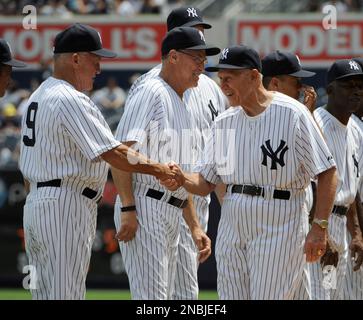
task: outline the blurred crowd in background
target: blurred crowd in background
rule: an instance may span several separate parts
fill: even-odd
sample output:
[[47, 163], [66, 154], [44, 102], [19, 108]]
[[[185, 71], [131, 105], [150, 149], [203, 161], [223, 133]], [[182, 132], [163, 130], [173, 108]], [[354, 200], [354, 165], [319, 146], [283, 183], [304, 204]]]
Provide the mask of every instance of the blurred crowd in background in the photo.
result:
[[[0, 16], [21, 15], [24, 5], [34, 5], [37, 9], [37, 14], [45, 16], [57, 16], [57, 18], [70, 18], [75, 15], [110, 14], [116, 14], [126, 17], [131, 17], [141, 14], [160, 14], [165, 16], [174, 8], [187, 5], [198, 5], [197, 1], [179, 0], [47, 0], [21, 0], [17, 1], [9, 0], [0, 0]], [[0, 101], [0, 168], [16, 168], [19, 153], [20, 137], [20, 123], [28, 97], [39, 85], [43, 81], [52, 73], [51, 60], [40, 62], [39, 68], [41, 76], [30, 81], [31, 85], [27, 88], [20, 88], [16, 81], [12, 82], [6, 94]], [[323, 12], [326, 5], [334, 5], [338, 12], [363, 12], [363, 0], [333, 0], [329, 1], [313, 0], [295, 0], [291, 1], [279, 0], [209, 0], [211, 10], [205, 10], [205, 16], [214, 12], [220, 16], [226, 7], [234, 3], [240, 4], [241, 11], [249, 12], [258, 10], [265, 12]], [[113, 131], [115, 130], [121, 116], [129, 87], [121, 87], [116, 78], [110, 77], [104, 87], [94, 89], [89, 95], [100, 109]], [[320, 103], [325, 101], [325, 89], [316, 87]], [[133, 74], [128, 81], [130, 87], [139, 74]], [[231, 10], [236, 14], [236, 10]]]
[[[20, 15], [25, 5], [32, 5], [36, 7], [38, 14], [47, 16], [56, 15], [59, 17], [69, 18], [73, 15], [96, 14], [116, 14], [127, 17], [130, 17], [141, 14], [166, 14], [176, 7], [184, 5], [196, 5], [197, 1], [185, 0], [21, 0], [17, 1], [9, 0], [0, 0], [0, 15]], [[280, 0], [218, 0], [218, 7], [224, 7], [229, 5], [234, 2], [240, 2], [240, 6], [244, 11], [249, 12], [263, 9], [272, 12], [284, 12], [288, 11], [309, 12], [322, 12], [327, 5], [335, 5], [338, 12], [358, 12], [363, 11], [363, 0], [333, 0], [329, 1], [319, 0], [294, 0], [292, 1]], [[208, 2], [217, 2], [212, 0]]]

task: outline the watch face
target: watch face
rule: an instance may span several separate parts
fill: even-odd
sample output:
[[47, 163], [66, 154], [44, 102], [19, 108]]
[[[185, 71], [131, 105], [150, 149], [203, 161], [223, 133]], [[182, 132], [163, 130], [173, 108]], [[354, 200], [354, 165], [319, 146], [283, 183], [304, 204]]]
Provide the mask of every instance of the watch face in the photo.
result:
[[328, 221], [324, 220], [320, 221], [320, 226], [325, 229], [326, 228], [328, 227]]

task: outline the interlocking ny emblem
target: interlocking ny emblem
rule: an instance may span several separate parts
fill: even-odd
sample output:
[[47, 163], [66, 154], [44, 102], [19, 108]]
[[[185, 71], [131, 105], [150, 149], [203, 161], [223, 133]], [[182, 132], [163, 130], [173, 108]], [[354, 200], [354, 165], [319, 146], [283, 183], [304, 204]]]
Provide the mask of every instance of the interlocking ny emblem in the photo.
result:
[[357, 64], [358, 63], [352, 60], [349, 61], [350, 69], [355, 70], [359, 70], [359, 65]]
[[221, 54], [221, 60], [223, 60], [227, 59], [227, 57], [229, 50], [228, 48], [224, 48]]
[[187, 12], [189, 17], [198, 17], [197, 13], [195, 8], [187, 8]]
[[212, 121], [214, 121], [214, 120], [218, 115], [218, 110], [216, 110], [211, 100], [209, 100], [208, 106], [211, 112], [212, 117]]
[[356, 175], [357, 179], [359, 176], [359, 165], [357, 160], [355, 156], [355, 154], [352, 155], [354, 166], [354, 171], [358, 172], [357, 173], [357, 177]]
[[280, 143], [279, 147], [274, 151], [273, 151], [270, 143], [270, 139], [266, 141], [265, 140], [265, 145], [262, 145], [261, 147], [263, 154], [263, 158], [262, 165], [263, 165], [267, 167], [267, 157], [271, 158], [271, 162], [272, 162], [271, 166], [271, 170], [277, 170], [277, 163], [282, 167], [286, 166], [285, 165], [284, 158], [285, 152], [289, 149], [285, 141], [281, 140]]
[[202, 41], [205, 42], [205, 39], [204, 34], [200, 31], [199, 30], [199, 34], [200, 36]]

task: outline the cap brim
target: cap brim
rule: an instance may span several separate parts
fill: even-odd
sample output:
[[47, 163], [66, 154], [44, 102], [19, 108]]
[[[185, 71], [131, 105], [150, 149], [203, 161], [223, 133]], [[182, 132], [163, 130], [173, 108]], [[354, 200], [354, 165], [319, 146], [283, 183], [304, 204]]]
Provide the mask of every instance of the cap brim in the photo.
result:
[[13, 59], [10, 60], [5, 62], [3, 61], [1, 61], [1, 63], [7, 65], [17, 68], [23, 68], [27, 66], [26, 64], [20, 61]]
[[193, 27], [198, 25], [201, 26], [205, 29], [211, 29], [212, 27], [211, 25], [203, 22], [197, 21], [192, 21], [188, 22], [183, 25], [182, 25], [178, 27]]
[[291, 76], [303, 78], [311, 77], [317, 74], [315, 72], [311, 72], [306, 70], [299, 70], [299, 71], [289, 74]]
[[358, 76], [363, 77], [363, 72], [361, 73], [354, 73], [348, 74], [335, 78], [334, 82], [336, 80], [338, 80], [350, 77]]
[[109, 58], [114, 58], [118, 55], [116, 53], [110, 50], [106, 49], [98, 49], [100, 50], [90, 51], [94, 54], [102, 57]]
[[211, 45], [197, 45], [199, 46], [195, 46], [186, 48], [183, 49], [192, 50], [205, 50], [206, 56], [211, 56], [219, 54], [222, 51], [217, 47], [215, 47]]
[[243, 66], [239, 66], [227, 64], [219, 64], [215, 66], [206, 67], [205, 70], [209, 72], [216, 72], [222, 69], [238, 70], [243, 69], [247, 69], [251, 67]]

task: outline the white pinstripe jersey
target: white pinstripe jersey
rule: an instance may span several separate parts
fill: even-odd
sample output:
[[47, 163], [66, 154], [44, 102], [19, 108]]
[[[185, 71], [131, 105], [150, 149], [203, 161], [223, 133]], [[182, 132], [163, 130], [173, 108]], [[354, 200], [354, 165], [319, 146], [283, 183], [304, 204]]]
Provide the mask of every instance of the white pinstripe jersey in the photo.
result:
[[[211, 126], [215, 118], [229, 107], [227, 99], [215, 81], [203, 74], [201, 74], [198, 82], [198, 86], [190, 89], [186, 90], [183, 96], [183, 100], [193, 113], [193, 121], [192, 128], [199, 129], [195, 132], [196, 134], [198, 151], [201, 155], [205, 145], [206, 138], [209, 132], [208, 130]], [[125, 105], [125, 109], [128, 107], [128, 102], [138, 90], [142, 84], [151, 79], [157, 77], [161, 69], [161, 64], [160, 64], [141, 76], [134, 82], [129, 91], [127, 100]]]
[[327, 145], [332, 153], [337, 165], [337, 172], [338, 182], [335, 200], [335, 205], [349, 205], [354, 201], [358, 188], [362, 167], [362, 151], [363, 149], [361, 135], [358, 128], [354, 125], [352, 117], [349, 120], [347, 126], [344, 125], [324, 108], [322, 107], [314, 110], [314, 116], [324, 135]]
[[19, 163], [20, 169], [26, 179], [32, 182], [40, 182], [55, 179], [61, 179], [77, 183], [86, 183], [90, 187], [97, 189], [102, 189], [107, 178], [108, 164], [98, 157], [103, 153], [116, 147], [120, 144], [114, 137], [98, 108], [87, 96], [77, 90], [68, 82], [51, 77], [44, 81], [30, 97], [27, 110], [22, 121], [22, 143]]
[[[192, 121], [190, 112], [185, 104], [171, 87], [161, 78], [157, 76], [139, 85], [136, 91], [128, 101], [128, 105], [120, 121], [115, 135], [117, 140], [124, 142], [127, 141], [134, 141], [138, 142], [140, 150], [150, 158], [159, 162], [165, 163], [170, 161], [174, 161], [182, 166], [183, 170], [190, 171], [191, 153], [191, 144], [196, 143], [191, 135], [189, 141], [181, 139], [186, 132], [190, 132]], [[145, 185], [156, 190], [165, 191], [164, 187], [159, 184], [158, 180], [151, 176], [135, 173], [133, 176], [133, 180], [136, 185]], [[184, 188], [180, 188], [174, 192], [166, 191], [181, 199], [186, 199], [188, 194]]]
[[[316, 125], [310, 113], [297, 101], [283, 94], [276, 92], [270, 106], [262, 113], [254, 117], [248, 116], [241, 107], [230, 108], [216, 119], [204, 153], [204, 162], [208, 165], [196, 166], [195, 171], [200, 172], [206, 180], [215, 184], [222, 182], [226, 184], [252, 184], [267, 187], [271, 186], [278, 189], [295, 189], [300, 190], [305, 189], [313, 177], [335, 165], [333, 158]], [[235, 143], [235, 152], [226, 157], [233, 170], [225, 171], [224, 163], [220, 163], [221, 155], [219, 146], [224, 146], [231, 141], [231, 137], [224, 141], [219, 139], [226, 139], [226, 129], [232, 129]]]
[[[351, 117], [352, 122], [353, 126], [354, 126], [358, 129], [361, 134], [361, 139], [363, 139], [363, 120], [357, 116], [353, 114]], [[363, 175], [363, 171], [360, 171], [361, 175], [358, 190], [360, 197], [361, 201], [363, 201], [363, 181], [362, 177]], [[361, 170], [363, 170], [362, 168]]]

